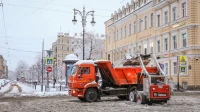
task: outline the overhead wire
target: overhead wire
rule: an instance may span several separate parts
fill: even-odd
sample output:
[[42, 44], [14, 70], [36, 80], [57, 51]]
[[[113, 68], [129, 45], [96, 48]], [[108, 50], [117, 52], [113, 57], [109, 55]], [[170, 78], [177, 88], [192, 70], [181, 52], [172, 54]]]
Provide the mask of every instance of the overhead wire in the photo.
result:
[[[48, 3], [51, 4], [61, 6], [75, 7], [80, 7], [81, 8], [83, 6], [79, 6], [69, 5], [64, 4], [52, 3]], [[112, 12], [116, 10], [109, 9], [105, 9], [97, 8], [87, 7], [90, 9], [103, 10]], [[32, 2], [45, 3], [41, 1], [30, 0], [26, 0], [26, 2]]]
[[[10, 4], [3, 4], [6, 5], [19, 7], [32, 8], [42, 10], [54, 11], [59, 12], [71, 13], [75, 13], [73, 12], [72, 12], [64, 10], [53, 9], [45, 8], [38, 7], [26, 6], [22, 5]], [[95, 16], [100, 17], [110, 17], [108, 16], [96, 15], [95, 13]]]
[[17, 51], [24, 52], [37, 53], [42, 53], [40, 52], [32, 51], [22, 50], [18, 49], [8, 48], [0, 46], [0, 48], [12, 50]]

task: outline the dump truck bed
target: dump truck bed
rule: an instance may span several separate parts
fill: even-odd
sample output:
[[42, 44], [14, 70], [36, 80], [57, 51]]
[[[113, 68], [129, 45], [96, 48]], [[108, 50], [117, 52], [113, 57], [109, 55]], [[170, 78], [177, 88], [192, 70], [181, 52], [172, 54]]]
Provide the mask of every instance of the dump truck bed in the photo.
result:
[[[101, 74], [102, 80], [105, 80], [114, 85], [123, 85], [138, 84], [138, 74], [142, 72], [142, 71], [141, 67], [124, 67], [114, 68], [111, 63], [110, 61], [98, 61], [100, 62], [96, 62], [96, 63], [98, 66]], [[148, 67], [146, 68], [149, 73], [155, 73], [157, 72], [157, 68], [155, 67]]]

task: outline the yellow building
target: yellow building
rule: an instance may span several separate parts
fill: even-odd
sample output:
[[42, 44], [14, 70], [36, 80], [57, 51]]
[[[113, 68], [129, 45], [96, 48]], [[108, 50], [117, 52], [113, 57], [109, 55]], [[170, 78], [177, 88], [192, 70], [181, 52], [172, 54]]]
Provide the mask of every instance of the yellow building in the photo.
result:
[[57, 40], [53, 43], [52, 44], [52, 48], [53, 54], [52, 54], [54, 58], [55, 56], [57, 64], [58, 67], [63, 65], [62, 61], [63, 61], [65, 57], [69, 54], [74, 53], [74, 48], [72, 44], [71, 39], [73, 39], [73, 37], [69, 36], [69, 34], [67, 33], [63, 33], [61, 32], [57, 34]]
[[169, 77], [171, 76], [176, 83], [177, 77], [178, 72], [182, 72], [178, 68], [177, 57], [182, 55], [186, 56], [187, 63], [181, 68], [185, 69], [185, 73], [180, 73], [180, 84], [185, 83], [189, 85], [187, 86], [193, 88], [200, 87], [200, 30], [199, 26], [200, 22], [200, 0], [132, 0], [131, 3], [128, 3], [120, 8], [111, 15], [111, 19], [105, 22], [106, 44], [106, 55], [107, 59], [111, 60], [116, 66], [120, 66], [125, 54], [129, 54], [134, 55], [138, 51], [142, 54], [154, 53], [158, 56], [160, 56], [159, 62], [163, 64], [163, 68], [165, 72]]

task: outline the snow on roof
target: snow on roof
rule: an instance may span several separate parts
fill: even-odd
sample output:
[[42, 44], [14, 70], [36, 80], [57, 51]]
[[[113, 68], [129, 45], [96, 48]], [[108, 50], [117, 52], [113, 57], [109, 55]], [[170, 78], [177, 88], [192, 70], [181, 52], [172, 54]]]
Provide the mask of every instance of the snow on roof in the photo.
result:
[[75, 63], [76, 64], [94, 64], [94, 61], [92, 60], [81, 60]]
[[78, 61], [79, 60], [77, 56], [73, 54], [70, 54], [65, 57], [64, 61], [73, 61], [71, 60], [75, 61]]

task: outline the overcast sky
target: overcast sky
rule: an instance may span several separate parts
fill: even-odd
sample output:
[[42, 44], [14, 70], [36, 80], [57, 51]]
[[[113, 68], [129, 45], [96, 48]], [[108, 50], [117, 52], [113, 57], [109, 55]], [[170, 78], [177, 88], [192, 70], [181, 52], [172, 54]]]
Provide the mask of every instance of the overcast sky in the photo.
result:
[[[42, 46], [42, 38], [46, 42], [44, 47], [46, 50], [51, 48], [51, 44], [55, 41], [57, 37], [57, 33], [61, 31], [67, 33], [68, 33], [72, 36], [76, 33], [82, 32], [82, 27], [80, 23], [81, 20], [79, 16], [77, 16], [78, 23], [74, 26], [72, 22], [73, 16], [73, 7], [82, 11], [85, 4], [86, 11], [93, 10], [95, 11], [95, 19], [96, 23], [93, 28], [90, 23], [91, 21], [91, 17], [88, 17], [87, 21], [86, 30], [89, 31], [94, 31], [100, 34], [104, 34], [105, 30], [104, 26], [104, 22], [108, 20], [113, 12], [124, 5], [128, 2], [130, 3], [131, 0], [2, 0], [4, 4], [3, 9], [0, 7], [0, 54], [4, 56], [4, 58], [8, 61], [7, 64], [11, 70], [15, 70], [16, 67], [19, 60], [24, 60], [30, 65], [32, 65], [36, 59], [38, 53], [33, 53], [36, 52], [41, 52]], [[16, 51], [11, 49], [22, 50], [29, 51], [33, 51], [35, 52], [30, 52]], [[11, 50], [4, 49], [9, 47]], [[5, 30], [6, 28], [7, 36], [7, 40]], [[4, 20], [3, 21], [3, 11], [4, 13]], [[5, 29], [4, 27], [4, 21], [5, 20]], [[7, 57], [9, 53], [9, 58]]]

